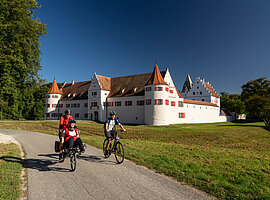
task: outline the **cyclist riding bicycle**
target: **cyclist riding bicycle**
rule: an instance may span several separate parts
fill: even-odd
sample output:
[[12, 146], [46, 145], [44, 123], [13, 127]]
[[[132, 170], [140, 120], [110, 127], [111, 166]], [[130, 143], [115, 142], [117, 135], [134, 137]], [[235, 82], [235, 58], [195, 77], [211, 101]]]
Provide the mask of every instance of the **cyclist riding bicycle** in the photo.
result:
[[61, 116], [60, 120], [59, 129], [59, 135], [60, 143], [59, 145], [60, 153], [62, 149], [61, 148], [64, 142], [64, 138], [65, 134], [63, 134], [63, 130], [65, 130], [69, 125], [69, 120], [73, 119], [73, 116], [72, 118], [71, 113], [69, 109], [65, 110], [65, 115]]
[[126, 131], [125, 129], [116, 117], [116, 113], [115, 111], [111, 111], [110, 114], [110, 116], [106, 121], [104, 129], [105, 128], [104, 132], [105, 130], [105, 135], [108, 140], [107, 146], [106, 147], [106, 151], [109, 151], [109, 146], [110, 148], [111, 141], [115, 136], [115, 125], [119, 125], [122, 130], [125, 131]]
[[[79, 146], [81, 154], [82, 152], [83, 154], [85, 150], [81, 139], [79, 137], [79, 130], [76, 126], [76, 122], [74, 119], [70, 119], [68, 123], [69, 123], [69, 126], [64, 129], [62, 133], [64, 134], [64, 139], [63, 148], [67, 148], [70, 149]], [[64, 161], [63, 150], [61, 150], [59, 156], [59, 161], [62, 162]]]

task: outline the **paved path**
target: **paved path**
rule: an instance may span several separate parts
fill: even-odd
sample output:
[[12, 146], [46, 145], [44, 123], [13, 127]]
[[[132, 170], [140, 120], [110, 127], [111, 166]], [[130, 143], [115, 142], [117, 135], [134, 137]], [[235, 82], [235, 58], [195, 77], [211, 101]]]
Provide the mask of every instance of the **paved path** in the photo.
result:
[[117, 164], [113, 155], [108, 159], [104, 159], [102, 151], [98, 149], [88, 146], [87, 150], [77, 161], [77, 168], [75, 172], [71, 172], [68, 158], [64, 163], [58, 163], [58, 155], [54, 151], [54, 141], [58, 138], [55, 136], [33, 132], [0, 129], [0, 133], [11, 135], [22, 144], [27, 154], [28, 182], [28, 192], [29, 200], [58, 199], [72, 200], [76, 199], [81, 200], [85, 199], [89, 200], [94, 199], [110, 199], [115, 200], [126, 199], [160, 199], [177, 200], [192, 199], [197, 200], [210, 198], [201, 192], [181, 184], [165, 176], [160, 175], [126, 160], [121, 165]]

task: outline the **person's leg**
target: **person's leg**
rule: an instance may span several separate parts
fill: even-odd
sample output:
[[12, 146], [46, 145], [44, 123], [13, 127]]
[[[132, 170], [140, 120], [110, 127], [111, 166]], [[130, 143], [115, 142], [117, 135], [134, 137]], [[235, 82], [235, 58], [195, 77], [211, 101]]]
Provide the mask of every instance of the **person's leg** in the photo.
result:
[[77, 138], [74, 143], [74, 147], [79, 146], [79, 147], [82, 153], [83, 151], [84, 153], [84, 147], [81, 139], [79, 138]]
[[70, 137], [68, 141], [68, 143], [69, 145], [68, 144], [69, 149], [74, 147], [74, 138], [72, 137]]

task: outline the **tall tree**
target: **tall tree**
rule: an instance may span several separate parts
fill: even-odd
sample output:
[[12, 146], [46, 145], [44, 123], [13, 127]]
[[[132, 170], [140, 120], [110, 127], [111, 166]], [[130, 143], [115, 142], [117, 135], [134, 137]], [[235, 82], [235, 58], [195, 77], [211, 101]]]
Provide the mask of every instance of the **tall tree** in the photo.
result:
[[225, 92], [221, 92], [221, 107], [226, 110], [237, 113], [238, 114], [243, 114], [245, 111], [245, 103], [242, 101], [241, 96], [240, 94], [229, 94]]
[[250, 118], [263, 120], [265, 122], [266, 128], [270, 130], [270, 81], [263, 77], [258, 79], [254, 80], [248, 82], [242, 86], [242, 95], [241, 93], [242, 98], [245, 102], [247, 113]]
[[34, 105], [34, 99], [33, 95], [36, 87], [39, 87], [41, 79], [40, 80], [39, 70], [41, 69], [40, 62], [40, 41], [39, 43], [40, 36], [45, 36], [46, 32], [46, 28], [44, 24], [41, 23], [39, 19], [33, 19], [33, 10], [40, 8], [35, 0], [0, 0], [0, 75], [0, 105], [4, 112], [4, 117], [7, 118], [17, 119], [21, 117], [25, 117], [26, 110], [31, 110]]

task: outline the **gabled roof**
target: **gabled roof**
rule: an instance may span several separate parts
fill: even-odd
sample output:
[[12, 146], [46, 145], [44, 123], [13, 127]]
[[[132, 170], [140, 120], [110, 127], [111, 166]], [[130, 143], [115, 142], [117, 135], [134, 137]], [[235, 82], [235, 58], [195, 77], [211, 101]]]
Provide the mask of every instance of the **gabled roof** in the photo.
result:
[[97, 76], [99, 82], [101, 86], [102, 91], [103, 90], [107, 90], [110, 91], [111, 89], [111, 78], [99, 75], [96, 75], [96, 78]]
[[48, 92], [47, 94], [62, 94], [62, 91], [60, 91], [57, 84], [55, 78], [51, 86], [51, 87]]
[[167, 84], [164, 80], [157, 65], [155, 65], [154, 70], [149, 80], [148, 81], [145, 85], [159, 85], [157, 84], [163, 85], [167, 85]]
[[181, 92], [183, 92], [181, 93], [187, 92], [192, 88], [193, 84], [189, 74], [188, 74], [185, 81]]
[[[134, 96], [143, 96], [145, 91], [144, 90], [145, 83], [147, 83], [151, 77], [152, 73], [146, 73], [142, 74], [139, 74], [126, 76], [120, 77], [111, 78], [111, 91], [108, 97], [115, 97]], [[161, 76], [164, 77], [166, 73], [166, 71], [162, 71], [161, 73], [160, 71]]]
[[211, 95], [218, 98], [219, 97], [215, 90], [213, 88], [209, 83], [205, 82], [203, 84], [206, 89], [211, 93]]
[[203, 101], [198, 101], [194, 100], [184, 99], [184, 103], [194, 104], [201, 105], [205, 105], [217, 107], [219, 106], [216, 104]]
[[65, 84], [61, 90], [62, 90], [63, 94], [61, 99], [62, 101], [69, 100], [79, 100], [88, 99], [88, 89], [91, 83], [91, 81], [85, 81], [81, 82], [74, 82], [74, 84], [70, 83]]

